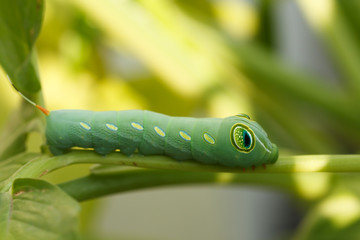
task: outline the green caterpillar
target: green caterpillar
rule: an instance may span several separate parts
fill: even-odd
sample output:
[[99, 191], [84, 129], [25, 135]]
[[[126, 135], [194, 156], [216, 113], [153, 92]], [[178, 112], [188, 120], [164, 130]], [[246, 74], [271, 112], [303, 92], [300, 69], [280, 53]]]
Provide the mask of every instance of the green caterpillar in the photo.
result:
[[194, 160], [206, 164], [218, 164], [230, 167], [238, 167], [247, 168], [264, 164], [274, 163], [278, 157], [278, 147], [270, 141], [266, 133], [259, 124], [251, 120], [246, 114], [242, 114], [221, 119], [217, 118], [201, 118], [173, 117], [149, 111], [136, 110], [96, 112], [81, 110], [59, 110], [50, 112], [30, 100], [18, 91], [25, 99], [47, 115], [46, 138], [51, 152], [55, 155], [63, 154], [67, 150], [73, 147], [92, 148], [99, 154], [104, 155], [118, 149], [126, 155], [130, 155], [136, 151], [144, 155], [165, 154], [177, 160]]
[[278, 152], [276, 145], [271, 143], [263, 129], [255, 122], [250, 120], [248, 116], [243, 114], [222, 119], [212, 118], [197, 118], [173, 117], [149, 111], [136, 110], [97, 112], [81, 110], [59, 110], [51, 112], [47, 118], [46, 135], [47, 142], [53, 155], [63, 154], [70, 147], [92, 148], [101, 155], [105, 155], [117, 149], [128, 156], [137, 150], [144, 155], [167, 155], [177, 160], [188, 160], [192, 159], [205, 164], [219, 164], [231, 167], [249, 167], [264, 164], [273, 163], [277, 160]]

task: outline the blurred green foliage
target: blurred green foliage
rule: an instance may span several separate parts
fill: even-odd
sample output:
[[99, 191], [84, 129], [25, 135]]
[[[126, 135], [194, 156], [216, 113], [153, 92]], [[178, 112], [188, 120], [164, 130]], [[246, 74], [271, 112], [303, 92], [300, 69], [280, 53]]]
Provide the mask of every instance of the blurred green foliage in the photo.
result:
[[[100, 110], [146, 109], [177, 116], [214, 117], [223, 117], [244, 112], [249, 114], [265, 128], [274, 142], [280, 146], [282, 156], [293, 154], [341, 154], [358, 153], [360, 141], [360, 109], [358, 105], [360, 98], [360, 55], [359, 43], [360, 25], [359, 15], [360, 5], [357, 1], [325, 0], [320, 1], [302, 0], [295, 1], [311, 31], [326, 53], [336, 72], [335, 80], [319, 72], [312, 71], [289, 61], [281, 53], [277, 36], [279, 27], [275, 20], [277, 12], [287, 1], [266, 0], [250, 1], [170, 1], [128, 0], [120, 1], [50, 0], [46, 2], [46, 11], [42, 22], [44, 3], [40, 1], [28, 1], [25, 5], [20, 1], [0, 0], [0, 62], [4, 70], [23, 93], [41, 104], [43, 93], [49, 110], [70, 108]], [[220, 175], [205, 173], [197, 176], [216, 181], [221, 176], [229, 177], [235, 181], [275, 187], [290, 192], [307, 205], [307, 215], [295, 235], [295, 239], [337, 239], [344, 236], [348, 239], [357, 239], [360, 220], [360, 189], [356, 186], [359, 179], [355, 174], [308, 174]], [[1, 135], [0, 157], [2, 161], [0, 175], [2, 181], [14, 174], [21, 173], [18, 177], [26, 177], [30, 170], [16, 171], [31, 161], [42, 166], [42, 157], [30, 155], [19, 155], [27, 149], [38, 149], [43, 142], [42, 138], [30, 138], [26, 146], [27, 133], [37, 130], [41, 133], [44, 129], [43, 120], [28, 103], [23, 103], [4, 126]], [[88, 166], [76, 167], [63, 169], [47, 176], [48, 180], [56, 183], [86, 175]], [[0, 98], [4, 103], [11, 98], [8, 83], [2, 83]], [[76, 184], [94, 180], [91, 176], [63, 185], [76, 193]], [[8, 188], [0, 196], [0, 200], [4, 207], [17, 192], [9, 193]], [[11, 103], [1, 105], [2, 113], [0, 123], [4, 122], [11, 108], [16, 108]], [[50, 184], [51, 193], [63, 195], [60, 189]], [[128, 175], [137, 179], [145, 174], [141, 172]], [[109, 181], [127, 176], [117, 172], [118, 177], [111, 176]], [[27, 182], [30, 186], [37, 187], [42, 182]], [[33, 46], [41, 27], [41, 32], [36, 43], [36, 55]], [[42, 94], [38, 74], [42, 77]], [[67, 217], [71, 218], [74, 210], [69, 211]], [[188, 175], [179, 173], [181, 180]], [[91, 209], [83, 215], [90, 216]]]

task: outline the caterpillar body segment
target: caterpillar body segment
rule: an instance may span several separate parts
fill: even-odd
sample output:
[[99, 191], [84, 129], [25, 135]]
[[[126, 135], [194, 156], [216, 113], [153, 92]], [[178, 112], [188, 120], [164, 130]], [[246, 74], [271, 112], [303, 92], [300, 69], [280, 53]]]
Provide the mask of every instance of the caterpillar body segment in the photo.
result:
[[63, 154], [68, 149], [72, 147], [92, 148], [101, 155], [105, 155], [117, 149], [128, 156], [138, 150], [142, 155], [167, 155], [178, 160], [193, 160], [207, 164], [219, 164], [232, 167], [248, 167], [275, 162], [278, 156], [278, 151], [276, 145], [271, 143], [261, 126], [242, 115], [234, 116], [222, 119], [216, 118], [199, 118], [173, 117], [149, 111], [136, 110], [99, 112], [80, 110], [52, 110], [47, 118], [46, 136], [51, 152], [55, 155]]

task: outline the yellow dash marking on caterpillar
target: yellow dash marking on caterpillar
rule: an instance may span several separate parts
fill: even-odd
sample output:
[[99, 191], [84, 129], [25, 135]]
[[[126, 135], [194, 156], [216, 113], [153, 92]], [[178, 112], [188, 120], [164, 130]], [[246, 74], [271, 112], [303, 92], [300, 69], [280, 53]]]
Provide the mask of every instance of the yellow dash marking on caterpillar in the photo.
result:
[[181, 130], [180, 132], [179, 130], [179, 134], [181, 138], [187, 141], [190, 141], [191, 140], [191, 136], [187, 133], [186, 132]]
[[156, 126], [155, 125], [154, 129], [157, 134], [161, 137], [165, 137], [165, 133], [160, 127]]
[[80, 126], [84, 129], [86, 130], [90, 130], [91, 128], [89, 124], [84, 122], [80, 122]]
[[206, 133], [204, 133], [203, 136], [205, 141], [209, 143], [210, 144], [215, 144], [215, 140], [210, 134]]
[[119, 128], [115, 125], [111, 123], [107, 123], [105, 124], [108, 129], [113, 131], [117, 131], [118, 129]]
[[131, 125], [134, 129], [142, 131], [144, 129], [142, 125], [139, 123], [135, 122], [131, 122]]

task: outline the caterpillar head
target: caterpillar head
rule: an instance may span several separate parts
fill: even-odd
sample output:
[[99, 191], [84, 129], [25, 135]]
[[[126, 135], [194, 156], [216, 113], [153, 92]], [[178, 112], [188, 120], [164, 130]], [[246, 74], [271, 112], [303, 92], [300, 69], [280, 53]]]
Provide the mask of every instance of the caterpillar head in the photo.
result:
[[223, 150], [224, 155], [220, 157], [223, 161], [224, 165], [230, 166], [249, 167], [264, 164], [274, 163], [278, 157], [278, 147], [270, 141], [267, 134], [259, 124], [251, 120], [249, 116], [245, 114], [241, 114], [224, 119], [221, 127], [223, 131], [228, 133], [223, 135], [221, 140], [224, 144], [220, 146]]

